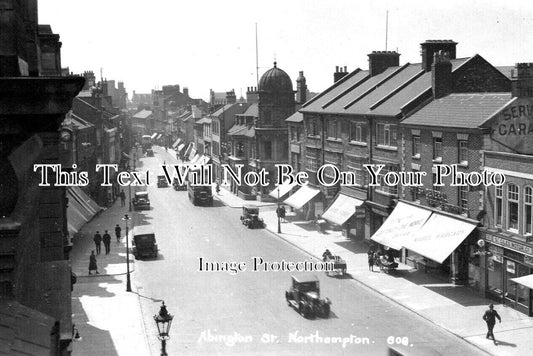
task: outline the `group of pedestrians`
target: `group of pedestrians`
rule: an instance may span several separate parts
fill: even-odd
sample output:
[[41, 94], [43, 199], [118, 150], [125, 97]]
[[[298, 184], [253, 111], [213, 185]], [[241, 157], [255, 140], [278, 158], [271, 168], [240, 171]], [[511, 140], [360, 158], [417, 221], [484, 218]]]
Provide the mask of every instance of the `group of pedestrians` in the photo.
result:
[[[97, 266], [96, 255], [100, 255], [101, 251], [101, 245], [103, 241], [105, 250], [105, 254], [108, 255], [111, 249], [111, 236], [108, 232], [108, 230], [105, 230], [102, 236], [98, 230], [95, 234], [93, 240], [95, 244], [96, 256], [94, 249], [91, 253], [89, 264], [89, 275], [91, 275], [92, 271], [96, 271], [96, 274], [99, 274]], [[121, 235], [122, 228], [117, 223], [115, 227], [115, 232], [117, 243], [120, 243]]]

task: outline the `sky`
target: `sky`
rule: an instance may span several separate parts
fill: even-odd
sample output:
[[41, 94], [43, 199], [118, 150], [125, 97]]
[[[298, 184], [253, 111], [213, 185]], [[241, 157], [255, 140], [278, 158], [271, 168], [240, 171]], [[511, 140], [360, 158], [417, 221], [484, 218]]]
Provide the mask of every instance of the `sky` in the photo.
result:
[[400, 64], [420, 62], [420, 43], [430, 39], [450, 39], [457, 42], [457, 58], [479, 54], [495, 66], [511, 66], [519, 62], [533, 62], [533, 3], [529, 0], [469, 0], [421, 1], [417, 0], [373, 1], [337, 0], [122, 0], [39, 0], [39, 24], [51, 24], [53, 32], [60, 34], [62, 64], [76, 74], [91, 70], [109, 80], [123, 81], [129, 93], [147, 93], [164, 85], [176, 84], [189, 88], [190, 97], [208, 100], [210, 88], [217, 92], [235, 90], [237, 97], [246, 96], [247, 87], [257, 86], [256, 72], [256, 25], [257, 33], [259, 77], [273, 66], [273, 61], [292, 78], [294, 89], [299, 72], [303, 70], [310, 92], [320, 92], [332, 85], [335, 66], [347, 66], [349, 73], [357, 68], [368, 69], [368, 54], [373, 51], [396, 50], [400, 53]]

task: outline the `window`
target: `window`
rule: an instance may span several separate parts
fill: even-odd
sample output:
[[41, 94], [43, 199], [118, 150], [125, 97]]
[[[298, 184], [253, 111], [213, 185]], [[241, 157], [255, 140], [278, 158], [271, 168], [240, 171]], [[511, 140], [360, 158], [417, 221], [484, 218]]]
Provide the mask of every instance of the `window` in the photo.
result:
[[270, 141], [265, 141], [264, 144], [264, 157], [267, 161], [268, 160], [272, 159], [272, 142]]
[[[365, 175], [365, 171], [362, 164], [365, 164], [365, 160], [363, 158], [347, 157], [348, 163], [347, 161], [347, 166], [348, 170], [354, 173], [354, 177], [349, 176], [347, 184], [351, 185], [362, 186], [366, 186]], [[351, 180], [354, 179], [354, 181]]]
[[291, 141], [295, 141], [296, 139], [296, 131], [295, 127], [291, 126], [289, 126]]
[[299, 141], [301, 140], [301, 129], [298, 125], [298, 127], [296, 127], [296, 140]]
[[420, 136], [416, 135], [413, 135], [412, 138], [412, 154], [413, 158], [420, 158]]
[[527, 235], [531, 235], [532, 233], [532, 225], [533, 203], [533, 188], [529, 186], [527, 186], [526, 188], [525, 186], [524, 197], [524, 224], [525, 222], [524, 230], [524, 234]]
[[437, 162], [442, 162], [442, 138], [440, 137], [434, 137], [433, 140], [433, 160]]
[[384, 124], [377, 124], [377, 145], [392, 147], [397, 147], [397, 142], [396, 133], [397, 129], [396, 125]]
[[366, 124], [362, 123], [352, 122], [350, 124], [350, 141], [357, 142], [366, 143], [367, 141], [367, 129]]
[[433, 191], [437, 192], [441, 192], [442, 190], [442, 186], [439, 186], [435, 185], [437, 176], [435, 170], [432, 174], [433, 180], [432, 179], [433, 184], [432, 187]]
[[307, 131], [308, 136], [317, 136], [318, 134], [318, 129], [317, 124], [315, 120], [310, 120], [309, 122], [308, 129], [308, 133]]
[[495, 189], [495, 219], [496, 226], [502, 226], [503, 200], [503, 191], [502, 186], [496, 186]]
[[340, 139], [340, 132], [339, 127], [340, 129], [340, 123], [336, 120], [329, 120], [328, 123], [327, 130], [327, 134], [328, 138], [336, 139]]
[[306, 151], [306, 169], [313, 171], [317, 171], [319, 166], [319, 150], [315, 149], [308, 148]]
[[[419, 191], [419, 187], [413, 186], [412, 188], [411, 186], [411, 190], [412, 200], [414, 201], [418, 201], [420, 200]], [[417, 175], [419, 171], [418, 169], [412, 169], [413, 175]]]
[[516, 232], [518, 231], [519, 223], [519, 214], [518, 210], [519, 198], [519, 190], [517, 185], [512, 183], [508, 185], [508, 193], [507, 197], [508, 201], [508, 229]]
[[465, 140], [459, 140], [458, 143], [458, 162], [462, 165], [468, 165], [468, 148], [467, 141]]
[[388, 165], [387, 165], [380, 171], [380, 175], [378, 177], [378, 181], [381, 185], [378, 187], [376, 187], [379, 191], [390, 194], [395, 195], [399, 194], [398, 193], [398, 186], [396, 185], [390, 186], [386, 185], [384, 181], [382, 181], [382, 177], [388, 173], [389, 172], [399, 172], [399, 166], [390, 164]]
[[244, 149], [244, 143], [240, 142], [238, 142], [235, 147], [236, 149], [236, 157], [244, 157], [245, 154]]
[[461, 213], [465, 214], [466, 213], [468, 212], [468, 195], [469, 187], [467, 186], [460, 186], [459, 189], [459, 195], [458, 204], [461, 209]]

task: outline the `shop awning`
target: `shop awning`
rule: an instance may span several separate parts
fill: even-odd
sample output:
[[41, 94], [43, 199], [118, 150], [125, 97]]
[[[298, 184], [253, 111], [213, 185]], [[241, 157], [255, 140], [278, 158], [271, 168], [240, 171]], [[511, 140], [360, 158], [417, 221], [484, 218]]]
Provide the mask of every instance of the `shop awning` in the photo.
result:
[[514, 282], [522, 285], [528, 288], [533, 289], [533, 274], [525, 276], [516, 278], [509, 279]]
[[443, 215], [438, 213], [433, 213], [424, 225], [415, 233], [404, 239], [404, 247], [441, 264], [475, 228], [477, 224], [472, 223]]
[[173, 144], [172, 147], [173, 149], [177, 149], [176, 148], [179, 144], [181, 140], [179, 137]]
[[196, 164], [199, 160], [201, 157], [201, 156], [197, 154], [190, 160], [189, 164]]
[[189, 144], [184, 154], [184, 156], [188, 156], [190, 153], [193, 146], [193, 143], [189, 143]]
[[194, 148], [192, 148], [190, 152], [189, 157], [188, 156], [189, 161], [192, 161], [195, 156], [197, 152], [198, 151]]
[[162, 136], [162, 134], [158, 134], [157, 138], [155, 139], [159, 140]]
[[127, 154], [124, 152], [122, 153], [125, 158], [130, 159], [132, 158]]
[[295, 182], [289, 184], [289, 179], [286, 179], [281, 185], [277, 186], [274, 190], [269, 193], [270, 196], [276, 199], [281, 198], [286, 194], [293, 188], [295, 187], [297, 183]]
[[197, 165], [207, 165], [211, 159], [209, 156], [202, 155], [196, 162]]
[[159, 134], [155, 133], [153, 134], [152, 134], [151, 138], [152, 140], [156, 138], [155, 137]]
[[401, 249], [403, 245], [403, 240], [414, 233], [419, 230], [422, 225], [428, 220], [432, 212], [427, 210], [401, 202], [398, 203], [393, 211], [378, 230], [371, 238], [374, 241], [397, 250]]
[[320, 192], [318, 189], [312, 188], [308, 186], [303, 186], [299, 189], [292, 195], [283, 202], [289, 205], [296, 209], [300, 209]]
[[177, 148], [177, 151], [178, 153], [182, 151], [185, 146], [185, 144], [179, 144]]
[[69, 187], [67, 193], [68, 201], [67, 216], [68, 228], [71, 233], [75, 233], [79, 231], [83, 225], [90, 221], [101, 209], [93, 200], [78, 187]]
[[339, 193], [335, 201], [330, 205], [326, 211], [322, 216], [322, 218], [335, 224], [339, 225], [343, 225], [355, 212], [355, 208], [362, 205], [364, 201]]

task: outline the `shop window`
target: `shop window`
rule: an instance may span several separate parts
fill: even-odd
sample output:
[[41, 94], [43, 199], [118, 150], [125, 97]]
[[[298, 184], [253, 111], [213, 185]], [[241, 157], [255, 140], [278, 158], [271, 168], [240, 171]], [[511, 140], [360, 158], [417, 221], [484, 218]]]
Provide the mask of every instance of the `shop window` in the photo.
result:
[[532, 233], [532, 225], [533, 203], [533, 188], [529, 186], [526, 186], [524, 192], [524, 233], [526, 235], [531, 235]]
[[495, 189], [495, 220], [496, 226], [502, 226], [502, 222], [503, 202], [503, 190], [502, 186], [496, 186]]
[[488, 276], [488, 289], [490, 293], [494, 296], [498, 298], [502, 297], [503, 292], [501, 288], [503, 288], [503, 278], [502, 280], [503, 272], [502, 274], [503, 266], [503, 257], [498, 255], [493, 256], [488, 258], [487, 262]]
[[518, 232], [519, 226], [519, 190], [517, 184], [508, 184], [508, 192], [507, 196], [508, 204], [508, 225], [507, 227], [509, 231]]

